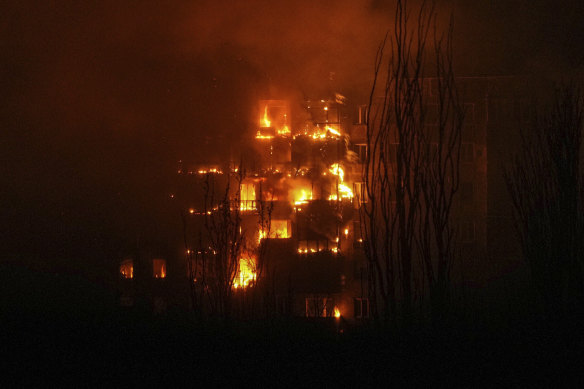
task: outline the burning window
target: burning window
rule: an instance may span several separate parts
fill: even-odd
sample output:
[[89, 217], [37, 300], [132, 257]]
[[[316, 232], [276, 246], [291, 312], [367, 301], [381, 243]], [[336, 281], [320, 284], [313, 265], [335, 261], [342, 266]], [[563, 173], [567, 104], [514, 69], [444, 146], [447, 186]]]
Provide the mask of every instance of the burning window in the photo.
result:
[[239, 268], [236, 276], [233, 282], [233, 288], [236, 289], [241, 288], [245, 288], [249, 286], [256, 280], [256, 263], [255, 258], [249, 257], [244, 257], [239, 259]]
[[128, 279], [132, 279], [133, 277], [133, 260], [129, 259], [128, 259], [121, 262], [119, 270], [121, 278]]
[[241, 183], [240, 192], [240, 211], [256, 210], [256, 198], [255, 183], [251, 182]]
[[291, 237], [291, 225], [290, 220], [272, 220], [271, 222], [270, 229], [269, 238], [283, 239]]
[[153, 267], [153, 278], [165, 278], [166, 276], [166, 260], [162, 259], [153, 259], [152, 263]]
[[313, 199], [312, 189], [294, 189], [293, 192], [294, 199], [294, 203], [295, 205], [299, 205], [306, 204]]
[[337, 254], [338, 250], [335, 242], [330, 242], [326, 240], [299, 240], [298, 245], [297, 252], [300, 254], [312, 254], [324, 251], [330, 251]]
[[280, 136], [290, 136], [289, 112], [290, 110], [288, 102], [284, 100], [260, 100], [259, 119], [259, 128], [257, 132], [256, 138], [261, 139], [273, 139], [276, 134]]

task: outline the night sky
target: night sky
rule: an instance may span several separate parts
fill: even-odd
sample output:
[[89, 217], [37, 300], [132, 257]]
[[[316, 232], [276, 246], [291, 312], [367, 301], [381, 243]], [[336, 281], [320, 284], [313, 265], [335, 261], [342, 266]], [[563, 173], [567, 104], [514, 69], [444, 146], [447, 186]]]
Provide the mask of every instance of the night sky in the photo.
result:
[[[2, 94], [0, 116], [2, 260], [59, 271], [85, 274], [97, 278], [136, 235], [155, 235], [159, 228], [170, 181], [178, 160], [203, 160], [210, 149], [203, 144], [211, 138], [222, 136], [235, 142], [248, 136], [256, 102], [262, 98], [318, 98], [334, 89], [355, 100], [363, 99], [369, 91], [375, 50], [391, 22], [393, 2], [375, 1], [202, 1], [16, 1], [4, 3], [0, 17], [0, 82]], [[517, 0], [437, 1], [442, 22], [452, 11], [455, 17], [454, 51], [458, 75], [572, 74], [584, 68], [583, 1]]]

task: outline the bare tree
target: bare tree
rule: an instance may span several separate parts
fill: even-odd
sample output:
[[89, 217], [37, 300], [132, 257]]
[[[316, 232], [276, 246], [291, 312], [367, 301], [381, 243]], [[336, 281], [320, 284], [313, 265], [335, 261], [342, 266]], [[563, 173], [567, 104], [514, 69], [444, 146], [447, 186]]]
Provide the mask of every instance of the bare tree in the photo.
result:
[[[414, 292], [414, 267], [418, 262], [422, 266], [432, 295], [443, 295], [449, 282], [449, 270], [453, 256], [452, 202], [458, 186], [460, 135], [463, 117], [455, 87], [452, 64], [451, 27], [446, 37], [437, 34], [434, 4], [423, 1], [413, 15], [406, 0], [397, 0], [393, 32], [387, 35], [377, 52], [374, 73], [374, 83], [371, 91], [367, 115], [367, 155], [362, 174], [366, 187], [368, 200], [361, 208], [361, 221], [365, 252], [368, 261], [371, 308], [376, 317], [376, 295], [381, 296], [386, 317], [396, 317], [400, 312], [407, 321], [412, 317]], [[430, 102], [424, 89], [429, 71], [425, 68], [430, 44], [434, 44], [435, 67], [433, 77], [438, 84], [436, 102], [438, 109], [438, 122], [430, 131], [427, 109]], [[384, 71], [384, 51], [388, 46], [391, 52]]]
[[[241, 202], [240, 190], [243, 174], [240, 168], [236, 174], [228, 174], [223, 190], [220, 189], [215, 174], [207, 173], [203, 183], [204, 198], [203, 203], [203, 209], [183, 216], [185, 243], [187, 254], [187, 264], [191, 286], [191, 301], [196, 312], [201, 313], [208, 307], [211, 315], [222, 317], [229, 317], [232, 312], [234, 281], [238, 271], [245, 237], [241, 229], [240, 201]], [[198, 224], [194, 226], [194, 241], [189, 245], [186, 218], [191, 215], [198, 218]], [[231, 190], [232, 180], [237, 186], [232, 195]]]
[[574, 87], [566, 87], [557, 90], [550, 106], [534, 116], [533, 122], [526, 130], [522, 130], [520, 148], [511, 165], [505, 172], [506, 183], [514, 205], [514, 220], [523, 255], [530, 268], [533, 283], [543, 298], [544, 306], [549, 318], [554, 319], [563, 314], [567, 304], [573, 305], [576, 299], [582, 302], [582, 270], [584, 231], [583, 215], [584, 207], [584, 183], [581, 156], [584, 101], [580, 91]]
[[452, 56], [452, 21], [446, 37], [434, 34], [434, 54], [436, 78], [431, 81], [436, 83], [435, 94], [436, 118], [434, 124], [430, 122], [421, 138], [424, 158], [424, 162], [422, 178], [423, 198], [421, 209], [422, 215], [418, 237], [419, 247], [430, 295], [430, 307], [434, 322], [442, 320], [448, 305], [450, 286], [450, 271], [455, 258], [456, 248], [453, 212], [454, 199], [459, 187], [460, 177], [460, 153], [462, 129], [464, 121], [464, 110], [458, 95], [454, 76]]

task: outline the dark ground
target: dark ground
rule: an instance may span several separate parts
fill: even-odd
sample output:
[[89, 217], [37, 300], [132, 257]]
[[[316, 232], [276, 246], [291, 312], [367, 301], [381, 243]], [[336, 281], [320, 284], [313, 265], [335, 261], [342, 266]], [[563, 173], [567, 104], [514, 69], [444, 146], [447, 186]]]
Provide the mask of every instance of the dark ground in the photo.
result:
[[440, 332], [424, 325], [414, 326], [407, 331], [391, 331], [373, 327], [347, 328], [340, 335], [335, 321], [311, 322], [296, 320], [267, 323], [243, 322], [195, 324], [185, 312], [171, 311], [162, 316], [112, 308], [108, 303], [110, 294], [75, 277], [41, 274], [3, 267], [2, 274], [1, 382], [3, 387], [40, 386], [136, 386], [140, 385], [223, 386], [230, 384], [257, 387], [271, 386], [286, 387], [397, 387], [401, 386], [446, 387], [523, 386], [568, 387], [584, 385], [581, 361], [584, 353], [584, 335], [580, 321], [573, 318], [560, 325], [547, 325], [539, 316], [517, 308], [517, 314], [495, 315], [484, 311], [453, 320]]

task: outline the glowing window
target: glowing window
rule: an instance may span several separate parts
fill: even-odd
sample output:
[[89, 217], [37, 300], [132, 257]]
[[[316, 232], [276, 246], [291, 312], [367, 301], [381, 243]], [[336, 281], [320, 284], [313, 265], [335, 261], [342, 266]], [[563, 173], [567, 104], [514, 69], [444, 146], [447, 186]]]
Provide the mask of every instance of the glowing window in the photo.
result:
[[290, 233], [290, 220], [272, 220], [270, 228], [270, 238], [289, 238], [291, 234]]
[[153, 259], [152, 264], [153, 262], [153, 278], [165, 278], [166, 276], [166, 261], [163, 259]]
[[133, 277], [133, 261], [134, 260], [128, 259], [121, 262], [119, 270], [120, 274], [121, 277], [125, 279], [132, 279]]
[[240, 210], [244, 211], [251, 210], [256, 210], [256, 199], [255, 184], [252, 182], [248, 183], [242, 183], [240, 189], [240, 199], [241, 203], [240, 206]]

